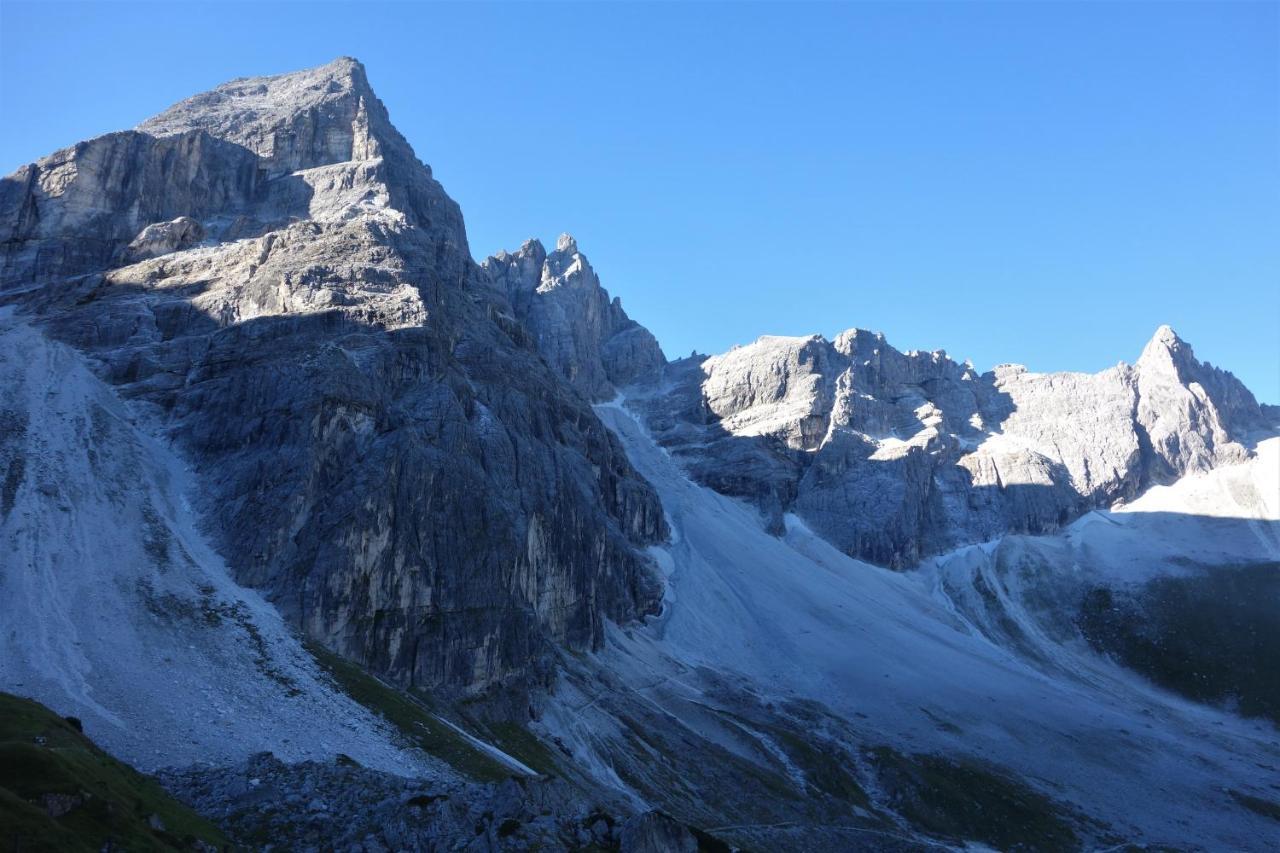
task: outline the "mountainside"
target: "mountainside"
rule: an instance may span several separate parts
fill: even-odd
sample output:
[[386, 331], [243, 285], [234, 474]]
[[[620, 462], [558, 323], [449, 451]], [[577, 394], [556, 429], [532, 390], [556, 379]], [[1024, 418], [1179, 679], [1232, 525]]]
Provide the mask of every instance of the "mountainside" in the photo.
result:
[[611, 297], [572, 236], [473, 261], [460, 211], [390, 121], [358, 62], [345, 58], [305, 72], [230, 81], [137, 126], [56, 152], [0, 181], [0, 687], [76, 716], [103, 747], [147, 771], [168, 766], [163, 783], [236, 840], [255, 846], [436, 850], [443, 839], [469, 849], [724, 849], [852, 850], [993, 849], [1269, 849], [1277, 831], [1280, 703], [1280, 415], [1162, 326], [1136, 361], [1095, 374], [1037, 374], [1013, 364], [982, 373], [941, 353], [898, 352], [878, 333], [765, 338], [720, 355], [667, 361], [656, 339]]
[[266, 748], [294, 761], [345, 753], [370, 766], [391, 772], [437, 775], [448, 772], [406, 750], [382, 722], [328, 684], [319, 668], [267, 602], [233, 582], [221, 557], [210, 548], [187, 501], [190, 474], [172, 452], [146, 434], [136, 416], [68, 349], [9, 317], [0, 317], [0, 468], [6, 471], [0, 503], [0, 537], [6, 553], [0, 584], [0, 684], [42, 698], [89, 725], [97, 741], [143, 768], [201, 761], [234, 761]]
[[[1093, 511], [1054, 536], [1014, 536], [942, 555], [913, 572], [893, 572], [851, 559], [790, 514], [780, 537], [766, 531], [754, 507], [696, 484], [647, 432], [638, 413], [616, 404], [599, 408], [661, 496], [672, 521], [673, 543], [655, 551], [668, 574], [664, 613], [641, 628], [618, 628], [593, 662], [573, 666], [539, 726], [572, 747], [576, 760], [607, 780], [715, 832], [728, 825], [746, 849], [886, 849], [921, 832], [957, 845], [973, 840], [1000, 849], [1104, 849], [1130, 841], [1182, 849], [1267, 849], [1278, 825], [1242, 804], [1248, 796], [1272, 802], [1280, 744], [1266, 710], [1274, 700], [1280, 589], [1280, 438], [1264, 442], [1253, 460], [1180, 480], [1174, 494], [1150, 493], [1121, 512]], [[1092, 629], [1097, 600], [1106, 595], [1138, 606], [1112, 614], [1131, 635], [1098, 636]], [[1179, 584], [1146, 610], [1150, 582]], [[1050, 840], [1051, 828], [1066, 825], [1073, 839]], [[1205, 650], [1192, 657], [1183, 635]]]
[[200, 507], [237, 580], [262, 591], [307, 635], [406, 684], [472, 692], [506, 681], [536, 683], [547, 676], [549, 649], [561, 644], [586, 650], [600, 641], [605, 618], [626, 620], [656, 608], [658, 589], [641, 547], [666, 536], [658, 501], [581, 398], [557, 380], [470, 257], [459, 211], [390, 123], [358, 63], [344, 58], [322, 68], [278, 77], [236, 81], [181, 103], [133, 131], [110, 134], [57, 153], [6, 178], [0, 191], [0, 279], [6, 297], [34, 314], [46, 332], [90, 354], [100, 375], [122, 395], [159, 410], [165, 430], [201, 476]]

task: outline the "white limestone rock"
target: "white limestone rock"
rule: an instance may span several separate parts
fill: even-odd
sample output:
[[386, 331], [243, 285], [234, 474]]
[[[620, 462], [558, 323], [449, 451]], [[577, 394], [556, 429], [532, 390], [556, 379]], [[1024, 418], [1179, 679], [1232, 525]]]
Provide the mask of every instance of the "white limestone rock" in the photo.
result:
[[1097, 374], [1036, 374], [1019, 365], [1002, 365], [983, 376], [940, 353], [900, 353], [877, 334], [851, 328], [834, 339], [766, 337], [718, 356], [682, 360], [669, 366], [666, 386], [633, 391], [653, 430], [701, 481], [727, 493], [756, 501], [779, 531], [783, 512], [798, 511], [814, 528], [851, 555], [894, 566], [910, 566], [924, 556], [1010, 532], [1051, 532], [1091, 508], [1130, 499], [1149, 486], [1248, 458], [1250, 437], [1274, 427], [1250, 393], [1230, 374], [1199, 362], [1169, 328], [1161, 327], [1135, 366], [1121, 365]]

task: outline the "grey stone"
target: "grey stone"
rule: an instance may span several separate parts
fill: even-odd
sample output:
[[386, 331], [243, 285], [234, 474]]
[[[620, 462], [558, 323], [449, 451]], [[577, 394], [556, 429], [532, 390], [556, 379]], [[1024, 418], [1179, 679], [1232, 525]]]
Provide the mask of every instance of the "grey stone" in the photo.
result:
[[53, 335], [85, 351], [120, 394], [154, 410], [200, 476], [204, 513], [238, 580], [262, 590], [310, 637], [402, 683], [464, 693], [502, 684], [533, 686], [547, 679], [555, 646], [589, 649], [602, 641], [605, 619], [625, 621], [656, 609], [660, 590], [644, 547], [667, 536], [661, 506], [591, 409], [547, 364], [470, 255], [460, 212], [389, 120], [358, 63], [344, 58], [315, 70], [230, 83], [181, 103], [136, 129], [91, 140], [19, 170], [0, 185], [0, 298], [20, 303]]
[[784, 514], [793, 511], [827, 539], [854, 556], [894, 567], [912, 566], [923, 557], [1012, 532], [1047, 533], [1091, 509], [1129, 499], [1150, 486], [1250, 457], [1250, 440], [1273, 429], [1272, 419], [1234, 376], [1195, 359], [1190, 346], [1162, 326], [1134, 366], [1123, 364], [1097, 374], [1034, 374], [1017, 365], [1003, 365], [983, 375], [939, 352], [898, 352], [878, 334], [852, 329], [834, 339], [765, 337], [719, 356], [684, 359], [667, 366], [664, 384], [627, 390], [657, 438], [680, 457], [695, 478], [722, 492], [754, 501], [775, 531], [782, 531]]
[[574, 239], [566, 233], [559, 238], [554, 252], [547, 253], [537, 240], [526, 241], [516, 253], [500, 252], [482, 264], [498, 291], [509, 300], [515, 317], [534, 336], [538, 350], [550, 365], [591, 401], [603, 401], [615, 397], [618, 387], [659, 377], [667, 361], [652, 333], [629, 318], [616, 297], [612, 301]]

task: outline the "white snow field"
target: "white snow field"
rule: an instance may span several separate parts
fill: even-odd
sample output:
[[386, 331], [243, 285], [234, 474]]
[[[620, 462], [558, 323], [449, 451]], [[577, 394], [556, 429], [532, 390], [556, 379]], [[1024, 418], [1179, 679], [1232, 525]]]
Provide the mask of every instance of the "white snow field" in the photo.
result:
[[[762, 699], [804, 698], [820, 702], [851, 723], [868, 745], [885, 744], [907, 751], [973, 755], [1009, 768], [1049, 795], [1109, 824], [1122, 837], [1224, 850], [1274, 850], [1280, 839], [1275, 823], [1239, 806], [1228, 789], [1274, 798], [1280, 774], [1280, 732], [1268, 721], [1247, 719], [1173, 696], [1090, 651], [1078, 637], [1052, 631], [1020, 594], [1023, 587], [1052, 595], [1052, 575], [1086, 573], [1124, 579], [1170, 568], [1166, 559], [1191, 557], [1211, 566], [1280, 559], [1276, 528], [1280, 441], [1271, 441], [1248, 463], [1154, 491], [1117, 513], [1093, 513], [1053, 538], [1016, 536], [944, 556], [911, 573], [897, 573], [850, 559], [791, 517], [785, 538], [769, 536], [753, 508], [693, 483], [618, 399], [596, 410], [621, 439], [634, 465], [659, 491], [674, 533], [669, 553], [660, 554], [669, 589], [664, 612], [641, 628], [614, 630], [598, 661], [634, 691], [697, 730], [687, 702], [664, 700], [676, 694], [695, 700], [694, 667], [706, 667], [747, 680]], [[545, 723], [607, 782], [623, 786], [611, 770], [599, 730], [607, 725], [571, 696], [562, 696]], [[1001, 617], [995, 631], [977, 621], [994, 603], [973, 607], [974, 581], [979, 574], [989, 583]], [[1232, 518], [1168, 514], [1200, 511], [1207, 501]]]
[[265, 749], [288, 761], [348, 755], [367, 766], [401, 774], [444, 775], [450, 773], [420, 753], [404, 749], [386, 724], [333, 687], [269, 603], [232, 581], [223, 562], [206, 541], [185, 498], [190, 475], [172, 451], [134, 423], [136, 414], [91, 373], [79, 355], [7, 314], [0, 314], [0, 689], [40, 700], [61, 714], [79, 717], [96, 742], [142, 769], [194, 763], [228, 763]]

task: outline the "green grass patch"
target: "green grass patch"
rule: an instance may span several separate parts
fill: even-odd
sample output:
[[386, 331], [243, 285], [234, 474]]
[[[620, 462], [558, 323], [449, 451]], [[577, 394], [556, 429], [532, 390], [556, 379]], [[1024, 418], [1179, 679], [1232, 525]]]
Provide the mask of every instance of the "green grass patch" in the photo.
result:
[[[477, 748], [439, 719], [422, 700], [386, 684], [368, 673], [358, 665], [335, 654], [315, 643], [306, 643], [308, 650], [339, 687], [355, 701], [381, 716], [400, 731], [409, 741], [429, 754], [442, 760], [467, 777], [480, 782], [501, 781], [513, 774], [506, 766]], [[535, 769], [539, 769], [517, 754], [519, 759]]]
[[515, 722], [498, 722], [484, 723], [472, 721], [474, 726], [496, 746], [504, 752], [518, 760], [530, 768], [544, 775], [557, 775], [558, 765], [552, 753], [543, 742], [525, 727]]
[[1004, 851], [1076, 851], [1081, 844], [1065, 814], [1052, 800], [1009, 775], [971, 760], [954, 760], [936, 755], [905, 755], [885, 746], [871, 750], [872, 760], [893, 809], [921, 831], [952, 841], [979, 841]]
[[848, 769], [853, 764], [840, 748], [831, 743], [806, 739], [795, 733], [778, 728], [774, 732], [791, 761], [803, 772], [806, 781], [814, 788], [835, 798], [869, 810], [872, 805], [868, 796], [856, 778]]
[[136, 851], [192, 850], [199, 842], [217, 849], [230, 848], [227, 838], [211, 823], [174, 799], [154, 780], [106, 754], [68, 722], [37, 702], [0, 692], [0, 848], [32, 853], [39, 851], [98, 851], [109, 848]]
[[[754, 736], [756, 730], [763, 731], [785, 753], [787, 757], [802, 773], [808, 788], [866, 810], [872, 810], [873, 804], [851, 769], [855, 765], [853, 759], [837, 744], [816, 734], [815, 730], [803, 731], [777, 724], [746, 718], [720, 708], [717, 712], [742, 727], [744, 732]], [[821, 716], [797, 703], [795, 709], [816, 726]]]

